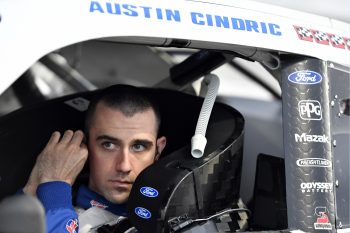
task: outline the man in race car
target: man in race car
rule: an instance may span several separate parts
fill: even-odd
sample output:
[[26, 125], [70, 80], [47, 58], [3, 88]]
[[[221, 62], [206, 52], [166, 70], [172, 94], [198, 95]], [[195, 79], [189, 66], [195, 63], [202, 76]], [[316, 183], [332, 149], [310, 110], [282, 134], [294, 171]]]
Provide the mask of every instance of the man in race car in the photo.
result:
[[[160, 123], [160, 115], [157, 106], [140, 90], [134, 87], [123, 85], [116, 85], [104, 90], [95, 97], [90, 104], [87, 112], [85, 124], [85, 134], [87, 140], [87, 145], [84, 144], [84, 133], [79, 130], [74, 132], [69, 130], [62, 135], [58, 132], [54, 132], [43, 150], [38, 157], [29, 179], [23, 190], [27, 194], [36, 195], [42, 203], [46, 212], [47, 232], [78, 232], [79, 224], [81, 232], [87, 232], [110, 221], [115, 221], [115, 216], [126, 216], [126, 203], [128, 199], [133, 183], [141, 171], [158, 159], [166, 144], [165, 136], [157, 137]], [[78, 191], [76, 201], [77, 207], [73, 208], [72, 193], [72, 187], [76, 178], [81, 171], [88, 157], [90, 170], [88, 186], [82, 185]]]

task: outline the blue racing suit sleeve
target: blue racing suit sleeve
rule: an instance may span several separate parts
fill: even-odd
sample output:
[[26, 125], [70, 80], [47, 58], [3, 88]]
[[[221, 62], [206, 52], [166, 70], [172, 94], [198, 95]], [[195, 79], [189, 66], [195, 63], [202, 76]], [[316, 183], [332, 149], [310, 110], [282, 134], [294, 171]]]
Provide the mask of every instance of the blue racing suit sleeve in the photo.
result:
[[48, 233], [78, 233], [78, 216], [73, 207], [72, 202], [72, 188], [68, 183], [60, 181], [54, 181], [45, 183], [39, 185], [37, 189], [37, 196], [42, 203], [45, 209], [46, 215], [46, 228]]

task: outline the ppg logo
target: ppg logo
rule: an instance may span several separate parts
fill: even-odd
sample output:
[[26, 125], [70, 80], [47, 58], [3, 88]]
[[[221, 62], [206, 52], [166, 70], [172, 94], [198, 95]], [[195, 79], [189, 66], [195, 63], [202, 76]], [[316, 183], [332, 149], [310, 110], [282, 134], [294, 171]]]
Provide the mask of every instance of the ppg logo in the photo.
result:
[[136, 207], [135, 210], [135, 214], [142, 218], [147, 219], [151, 218], [151, 212], [148, 210], [142, 207]]
[[299, 114], [302, 120], [321, 120], [322, 118], [322, 110], [321, 105], [318, 101], [314, 100], [300, 100], [298, 104]]

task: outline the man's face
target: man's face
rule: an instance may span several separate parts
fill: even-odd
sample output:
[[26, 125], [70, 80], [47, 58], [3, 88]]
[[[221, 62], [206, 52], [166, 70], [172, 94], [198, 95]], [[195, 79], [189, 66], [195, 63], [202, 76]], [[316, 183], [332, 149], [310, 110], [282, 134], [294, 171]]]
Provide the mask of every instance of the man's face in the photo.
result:
[[160, 153], [165, 146], [167, 140], [163, 137], [157, 139], [156, 124], [156, 118], [153, 110], [149, 109], [141, 113], [137, 113], [130, 117], [124, 116], [122, 112], [111, 108], [100, 102], [97, 106], [89, 131], [89, 139], [88, 143], [90, 164], [89, 188], [103, 196], [111, 202], [119, 204], [126, 202], [134, 182], [139, 173], [159, 158]]

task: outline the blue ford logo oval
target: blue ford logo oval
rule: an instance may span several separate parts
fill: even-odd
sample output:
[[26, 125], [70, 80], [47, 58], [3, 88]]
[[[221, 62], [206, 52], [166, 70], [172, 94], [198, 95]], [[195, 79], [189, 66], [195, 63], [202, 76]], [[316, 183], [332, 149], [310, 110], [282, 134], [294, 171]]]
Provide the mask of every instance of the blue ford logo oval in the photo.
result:
[[135, 214], [142, 218], [147, 219], [151, 218], [151, 212], [148, 210], [142, 207], [136, 207], [135, 210]]
[[305, 84], [307, 85], [320, 83], [322, 81], [322, 77], [319, 73], [312, 71], [302, 70], [304, 71], [298, 71], [294, 72], [288, 76], [288, 80], [293, 83], [300, 84]]
[[145, 195], [143, 196], [152, 197], [157, 197], [158, 195], [158, 191], [155, 189], [151, 187], [141, 187], [140, 190], [141, 194]]

